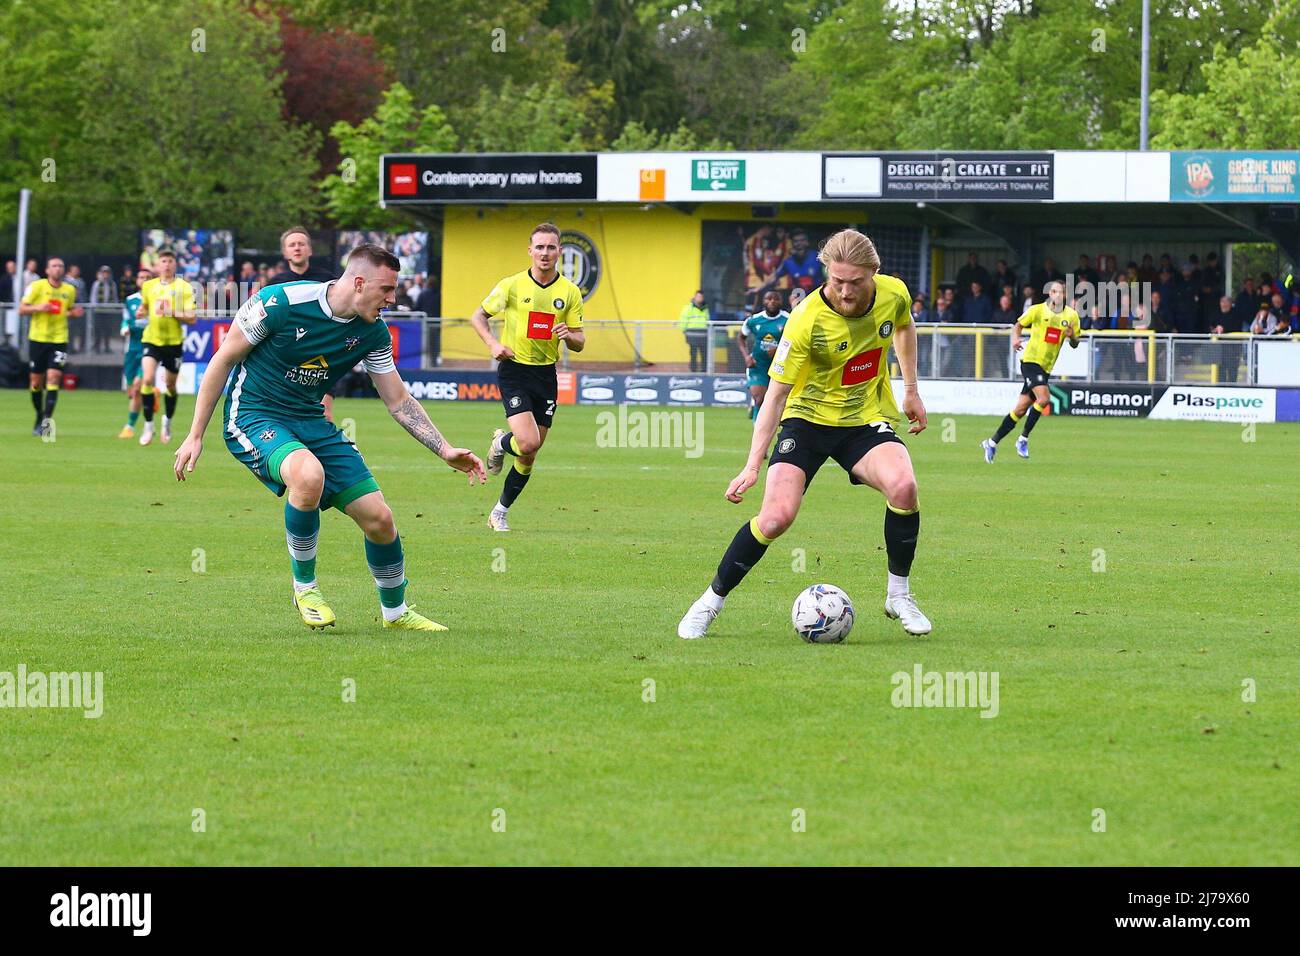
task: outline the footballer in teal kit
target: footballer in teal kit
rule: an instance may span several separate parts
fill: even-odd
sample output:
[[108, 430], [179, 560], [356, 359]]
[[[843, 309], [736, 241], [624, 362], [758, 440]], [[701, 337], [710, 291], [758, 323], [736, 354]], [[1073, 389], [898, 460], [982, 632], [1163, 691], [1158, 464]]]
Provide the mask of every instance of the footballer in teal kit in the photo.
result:
[[322, 399], [333, 383], [362, 359], [391, 415], [415, 438], [474, 483], [487, 480], [481, 462], [470, 450], [450, 446], [409, 392], [393, 365], [391, 332], [378, 317], [381, 308], [394, 304], [399, 259], [378, 245], [364, 244], [351, 251], [344, 276], [333, 282], [295, 282], [263, 288], [240, 308], [225, 338], [203, 376], [190, 433], [176, 454], [174, 473], [181, 482], [193, 471], [202, 450], [202, 437], [223, 390], [227, 391], [221, 425], [227, 449], [267, 487], [285, 498], [285, 529], [293, 574], [294, 604], [308, 628], [318, 629], [335, 624], [335, 614], [325, 601], [316, 578], [316, 555], [321, 509], [335, 508], [351, 517], [364, 533], [367, 562], [379, 595], [385, 627], [438, 632], [447, 629], [410, 609], [405, 600], [406, 580], [401, 542], [381, 490], [353, 442], [324, 416]]
[[741, 326], [737, 341], [747, 368], [747, 382], [752, 398], [751, 419], [755, 419], [764, 399], [770, 380], [769, 373], [775, 351], [782, 337], [789, 315], [781, 307], [781, 294], [774, 290], [768, 290], [763, 297], [764, 310], [748, 317]]

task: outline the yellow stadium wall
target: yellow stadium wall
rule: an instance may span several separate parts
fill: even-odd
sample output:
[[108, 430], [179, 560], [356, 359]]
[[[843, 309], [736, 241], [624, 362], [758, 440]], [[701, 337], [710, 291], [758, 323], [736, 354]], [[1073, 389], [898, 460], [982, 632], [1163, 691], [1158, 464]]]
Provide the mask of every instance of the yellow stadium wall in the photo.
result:
[[[600, 279], [584, 310], [586, 320], [675, 320], [700, 284], [702, 223], [707, 220], [753, 221], [750, 204], [706, 204], [689, 213], [667, 206], [604, 205], [547, 207], [540, 205], [494, 207], [448, 206], [445, 211], [441, 285], [444, 316], [467, 319], [499, 279], [528, 267], [528, 230], [548, 218], [561, 229], [581, 232], [595, 243], [600, 259]], [[633, 354], [630, 328], [611, 326], [587, 331], [588, 346], [582, 357], [594, 361], [631, 361]], [[642, 350], [646, 357], [659, 362], [688, 362], [689, 354], [683, 334], [675, 327], [643, 329]], [[467, 323], [449, 322], [444, 327], [441, 350], [451, 359], [484, 355], [482, 344]], [[861, 211], [844, 209], [785, 208], [776, 221], [830, 222], [865, 221]]]

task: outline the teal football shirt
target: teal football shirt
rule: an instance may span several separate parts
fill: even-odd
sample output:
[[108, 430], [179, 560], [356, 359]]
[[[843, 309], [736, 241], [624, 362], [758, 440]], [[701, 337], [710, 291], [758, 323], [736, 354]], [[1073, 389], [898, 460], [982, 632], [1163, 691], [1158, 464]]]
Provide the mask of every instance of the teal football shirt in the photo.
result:
[[143, 353], [142, 335], [149, 323], [149, 316], [138, 317], [137, 312], [142, 301], [142, 296], [138, 291], [127, 297], [123, 305], [121, 329], [130, 333], [125, 351]]
[[766, 371], [771, 364], [773, 356], [782, 336], [789, 315], [783, 310], [774, 317], [769, 317], [765, 310], [755, 313], [745, 320], [742, 328], [750, 344], [751, 354], [759, 369]]
[[326, 296], [332, 283], [300, 281], [262, 289], [239, 309], [234, 319], [254, 348], [232, 373], [227, 392], [226, 415], [227, 423], [244, 414], [273, 419], [299, 420], [323, 418], [322, 399], [332, 384], [363, 360], [367, 371], [378, 374], [395, 370], [391, 334], [382, 320], [369, 323], [357, 316], [341, 317], [331, 313]]

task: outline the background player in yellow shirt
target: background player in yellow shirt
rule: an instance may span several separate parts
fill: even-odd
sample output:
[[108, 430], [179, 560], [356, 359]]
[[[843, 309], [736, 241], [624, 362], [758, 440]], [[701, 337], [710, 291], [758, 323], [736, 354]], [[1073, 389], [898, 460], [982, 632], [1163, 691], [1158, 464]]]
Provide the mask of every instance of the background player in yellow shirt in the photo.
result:
[[818, 258], [827, 271], [825, 284], [811, 292], [791, 314], [770, 369], [771, 383], [755, 425], [748, 463], [726, 490], [726, 499], [737, 504], [755, 483], [779, 420], [782, 427], [769, 463], [761, 512], [739, 529], [725, 553], [712, 583], [679, 622], [678, 635], [687, 639], [703, 637], [731, 591], [760, 560], [771, 543], [794, 523], [806, 488], [829, 456], [849, 474], [850, 484], [868, 484], [885, 496], [884, 534], [889, 570], [885, 613], [912, 634], [927, 634], [932, 628], [910, 591], [909, 580], [920, 526], [917, 486], [908, 451], [892, 427], [900, 418], [888, 375], [889, 346], [895, 349], [905, 387], [903, 410], [915, 434], [927, 427], [926, 411], [917, 391], [916, 332], [910, 317], [910, 296], [902, 280], [878, 274], [881, 261], [869, 237], [848, 228], [827, 239]]
[[76, 292], [72, 284], [63, 280], [65, 269], [63, 260], [53, 256], [47, 260], [46, 278], [36, 280], [25, 291], [19, 307], [20, 314], [31, 316], [29, 331], [29, 387], [35, 418], [32, 434], [39, 436], [49, 432], [67, 358], [69, 315], [80, 319], [83, 313], [82, 307], [75, 305]]
[[992, 437], [981, 442], [986, 462], [993, 463], [998, 443], [1013, 429], [1017, 421], [1028, 411], [1022, 433], [1016, 443], [1017, 453], [1026, 460], [1029, 456], [1028, 436], [1050, 403], [1049, 378], [1063, 343], [1068, 340], [1072, 348], [1078, 347], [1081, 318], [1074, 309], [1064, 304], [1064, 284], [1058, 281], [1049, 283], [1047, 301], [1031, 306], [1011, 329], [1013, 350], [1019, 352], [1022, 346], [1021, 327], [1031, 328], [1030, 341], [1021, 360], [1022, 390], [1011, 412], [1005, 417]]
[[176, 380], [182, 364], [183, 336], [182, 326], [194, 323], [196, 319], [195, 295], [188, 282], [176, 278], [176, 256], [171, 250], [164, 249], [156, 255], [157, 277], [146, 282], [141, 289], [141, 307], [149, 318], [149, 323], [142, 336], [144, 351], [142, 362], [142, 394], [145, 425], [140, 438], [140, 445], [149, 445], [153, 440], [154, 393], [157, 368], [161, 363], [165, 373], [164, 414], [160, 439], [165, 445], [171, 441], [171, 422], [177, 406]]
[[[528, 482], [535, 459], [552, 423], [558, 397], [556, 370], [560, 342], [565, 342], [571, 352], [580, 352], [585, 346], [582, 294], [575, 284], [559, 273], [560, 230], [550, 222], [539, 224], [531, 233], [528, 247], [531, 268], [500, 280], [476, 310], [470, 321], [498, 363], [498, 379], [510, 431], [496, 429], [485, 463], [488, 474], [500, 474], [506, 452], [515, 457], [513, 467], [504, 480], [501, 497], [488, 516], [488, 526], [497, 531], [510, 531], [506, 513]], [[493, 335], [488, 319], [499, 314], [504, 318], [500, 339]]]

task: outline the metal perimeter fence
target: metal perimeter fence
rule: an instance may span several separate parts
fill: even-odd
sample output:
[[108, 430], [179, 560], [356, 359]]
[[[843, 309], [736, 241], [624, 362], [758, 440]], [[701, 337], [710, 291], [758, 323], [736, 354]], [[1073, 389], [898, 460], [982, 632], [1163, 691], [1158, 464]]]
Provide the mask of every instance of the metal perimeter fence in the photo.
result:
[[[1085, 331], [1078, 349], [1063, 348], [1053, 375], [1079, 381], [1145, 384], [1261, 384], [1259, 354], [1261, 344], [1289, 340], [1297, 342], [1297, 364], [1300, 368], [1300, 337], [1263, 337], [1242, 333], [1192, 335], [1131, 331]], [[740, 323], [715, 322], [700, 330], [684, 330], [672, 320], [609, 321], [592, 319], [583, 323], [588, 345], [580, 354], [561, 349], [560, 368], [609, 373], [644, 371], [744, 374], [745, 360], [738, 335]], [[1019, 358], [1011, 348], [1010, 326], [986, 326], [918, 324], [918, 372], [922, 378], [1005, 381], [1019, 378]], [[489, 370], [494, 365], [467, 318], [430, 317], [422, 313], [398, 310], [384, 314], [391, 327], [401, 326], [401, 352], [409, 357], [418, 349], [422, 366]], [[81, 303], [85, 314], [69, 321], [68, 359], [75, 365], [116, 365], [123, 360], [122, 305]], [[28, 319], [17, 316], [12, 303], [0, 303], [0, 313], [6, 316], [4, 342], [21, 350], [26, 342]], [[228, 322], [233, 312], [227, 309], [199, 311], [199, 329]], [[191, 346], [187, 330], [187, 359], [206, 360], [199, 345]]]

